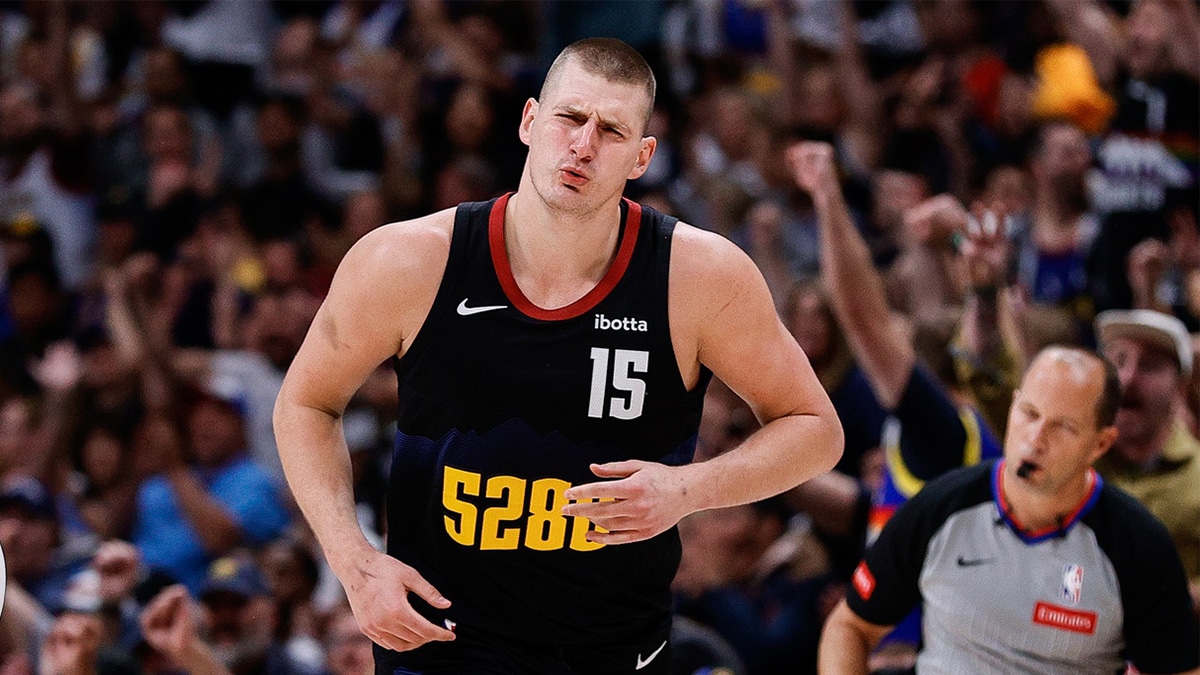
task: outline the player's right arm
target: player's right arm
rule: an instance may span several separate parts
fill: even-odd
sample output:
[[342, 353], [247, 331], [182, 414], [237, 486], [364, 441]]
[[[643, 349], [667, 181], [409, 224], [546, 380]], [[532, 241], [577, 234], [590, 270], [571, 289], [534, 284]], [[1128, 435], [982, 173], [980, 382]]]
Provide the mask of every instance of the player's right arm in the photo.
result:
[[341, 421], [347, 403], [372, 371], [385, 360], [404, 351], [431, 308], [448, 258], [453, 211], [444, 211], [418, 220], [378, 228], [356, 243], [341, 262], [329, 292], [287, 374], [275, 406], [274, 427], [282, 464], [289, 486], [343, 586], [362, 631], [380, 646], [397, 651], [410, 650], [432, 640], [453, 640], [454, 634], [425, 620], [409, 605], [408, 592], [414, 592], [435, 607], [446, 608], [450, 603], [410, 566], [375, 550], [363, 536], [355, 515], [350, 461]]
[[818, 653], [818, 672], [822, 675], [865, 675], [869, 672], [868, 657], [872, 649], [892, 627], [874, 624], [860, 618], [843, 599], [830, 615], [822, 632]]

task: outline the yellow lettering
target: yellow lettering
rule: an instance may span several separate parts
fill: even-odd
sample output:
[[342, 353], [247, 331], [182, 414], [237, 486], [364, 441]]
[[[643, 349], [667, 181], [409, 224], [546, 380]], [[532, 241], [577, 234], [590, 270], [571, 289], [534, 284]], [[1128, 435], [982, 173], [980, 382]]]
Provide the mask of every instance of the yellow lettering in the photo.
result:
[[561, 549], [565, 543], [567, 523], [566, 517], [560, 512], [567, 502], [563, 494], [570, 487], [569, 483], [561, 479], [543, 478], [533, 482], [530, 498], [529, 515], [526, 525], [525, 546], [534, 550], [549, 551]]
[[486, 485], [486, 496], [490, 499], [506, 498], [505, 504], [486, 508], [483, 515], [483, 524], [480, 540], [480, 549], [485, 550], [516, 550], [520, 542], [520, 526], [502, 528], [503, 523], [517, 520], [522, 516], [526, 485], [526, 479], [502, 475], [489, 478]]
[[467, 496], [479, 496], [481, 476], [477, 473], [445, 466], [443, 485], [443, 504], [446, 509], [458, 515], [457, 520], [449, 515], [444, 516], [445, 527], [448, 535], [456, 542], [464, 546], [473, 546], [475, 542], [475, 533], [478, 515], [477, 508], [460, 497], [460, 492]]

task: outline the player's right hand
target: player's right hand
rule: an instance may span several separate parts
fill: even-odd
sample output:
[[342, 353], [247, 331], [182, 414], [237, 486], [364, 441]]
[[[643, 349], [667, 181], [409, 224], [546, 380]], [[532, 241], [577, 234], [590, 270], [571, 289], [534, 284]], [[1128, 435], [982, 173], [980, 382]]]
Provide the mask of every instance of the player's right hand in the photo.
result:
[[343, 581], [352, 610], [363, 633], [379, 646], [395, 651], [409, 651], [431, 641], [450, 641], [455, 639], [454, 633], [430, 622], [418, 613], [409, 602], [408, 593], [414, 593], [434, 607], [440, 609], [448, 608], [451, 603], [413, 568], [383, 553], [375, 552], [360, 561]]

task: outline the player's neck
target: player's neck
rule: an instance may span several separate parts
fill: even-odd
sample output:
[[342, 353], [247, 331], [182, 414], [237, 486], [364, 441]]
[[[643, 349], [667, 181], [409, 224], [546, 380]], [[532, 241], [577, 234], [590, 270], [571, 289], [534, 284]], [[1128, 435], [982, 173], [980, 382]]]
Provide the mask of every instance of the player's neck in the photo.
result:
[[540, 307], [550, 309], [567, 305], [590, 291], [604, 276], [611, 265], [619, 244], [621, 211], [617, 199], [592, 213], [576, 217], [551, 208], [530, 189], [526, 192], [514, 194], [507, 205], [505, 216], [505, 244], [510, 266], [518, 285], [529, 300]]

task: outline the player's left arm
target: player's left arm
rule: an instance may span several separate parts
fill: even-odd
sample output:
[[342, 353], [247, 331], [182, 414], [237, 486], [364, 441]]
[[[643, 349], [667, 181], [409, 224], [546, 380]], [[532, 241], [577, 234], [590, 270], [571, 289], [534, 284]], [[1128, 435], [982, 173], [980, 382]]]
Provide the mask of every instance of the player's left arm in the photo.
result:
[[696, 511], [753, 502], [781, 493], [834, 467], [843, 450], [843, 431], [833, 407], [802, 350], [780, 321], [765, 281], [749, 257], [725, 238], [681, 224], [675, 231], [671, 261], [670, 293], [672, 338], [685, 382], [695, 383], [703, 364], [749, 404], [763, 426], [738, 447], [709, 461], [676, 467], [633, 460], [593, 466], [595, 475], [613, 480], [577, 486], [565, 493], [569, 500], [606, 499], [597, 503], [577, 503], [566, 506], [563, 513], [585, 517], [609, 532], [589, 532], [588, 539], [606, 544], [631, 542], [650, 538], [674, 526], [683, 516]]

